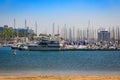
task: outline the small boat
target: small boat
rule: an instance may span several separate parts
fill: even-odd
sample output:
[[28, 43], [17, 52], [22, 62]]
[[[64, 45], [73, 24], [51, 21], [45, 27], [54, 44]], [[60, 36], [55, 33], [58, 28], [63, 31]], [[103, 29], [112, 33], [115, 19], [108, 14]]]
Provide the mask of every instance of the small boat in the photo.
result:
[[28, 48], [27, 44], [22, 44], [20, 45], [19, 45], [18, 49], [21, 50], [28, 50]]

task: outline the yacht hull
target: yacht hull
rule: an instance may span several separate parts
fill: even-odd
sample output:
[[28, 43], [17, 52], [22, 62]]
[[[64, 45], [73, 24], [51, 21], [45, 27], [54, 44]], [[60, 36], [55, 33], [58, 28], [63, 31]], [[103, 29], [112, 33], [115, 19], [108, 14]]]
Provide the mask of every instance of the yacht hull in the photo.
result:
[[58, 47], [47, 47], [35, 46], [28, 46], [28, 50], [31, 51], [58, 51], [62, 49]]

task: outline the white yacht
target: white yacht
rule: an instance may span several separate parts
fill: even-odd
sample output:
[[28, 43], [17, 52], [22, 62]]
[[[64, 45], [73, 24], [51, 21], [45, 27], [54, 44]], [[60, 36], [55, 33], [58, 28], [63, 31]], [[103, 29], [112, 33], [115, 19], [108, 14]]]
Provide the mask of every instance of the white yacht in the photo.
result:
[[55, 41], [50, 39], [43, 39], [37, 44], [29, 44], [27, 45], [28, 49], [28, 50], [33, 51], [57, 51], [62, 49], [63, 45], [64, 44], [60, 44], [59, 41]]

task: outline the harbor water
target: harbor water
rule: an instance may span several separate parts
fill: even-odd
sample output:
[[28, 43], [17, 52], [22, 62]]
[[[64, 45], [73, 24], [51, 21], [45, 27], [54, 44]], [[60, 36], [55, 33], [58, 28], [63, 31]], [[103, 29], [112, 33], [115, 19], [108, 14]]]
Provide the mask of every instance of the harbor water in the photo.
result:
[[[3, 75], [25, 75], [23, 74], [30, 75], [54, 75], [52, 74], [59, 75], [96, 75], [120, 75], [120, 51], [21, 51], [17, 50], [13, 51], [13, 50], [9, 48], [5, 49], [6, 48], [1, 48], [0, 51], [0, 74]], [[14, 52], [16, 53], [14, 56]]]

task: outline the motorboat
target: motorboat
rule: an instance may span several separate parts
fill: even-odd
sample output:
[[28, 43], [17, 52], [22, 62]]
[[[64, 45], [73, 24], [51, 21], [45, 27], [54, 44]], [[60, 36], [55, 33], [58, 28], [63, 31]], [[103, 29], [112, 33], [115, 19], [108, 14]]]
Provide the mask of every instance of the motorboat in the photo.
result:
[[28, 50], [33, 51], [58, 51], [62, 49], [63, 44], [58, 41], [57, 41], [50, 39], [42, 39], [39, 43], [29, 44], [27, 46]]

